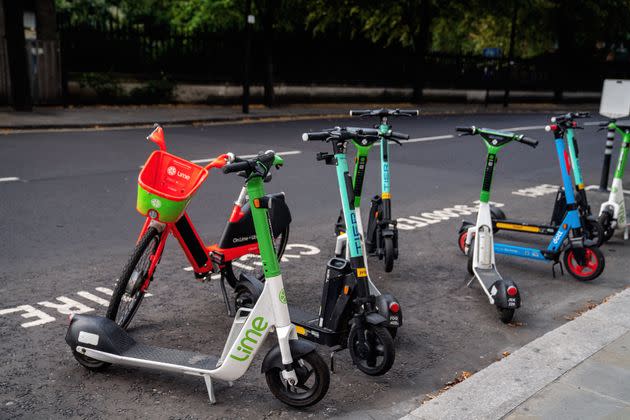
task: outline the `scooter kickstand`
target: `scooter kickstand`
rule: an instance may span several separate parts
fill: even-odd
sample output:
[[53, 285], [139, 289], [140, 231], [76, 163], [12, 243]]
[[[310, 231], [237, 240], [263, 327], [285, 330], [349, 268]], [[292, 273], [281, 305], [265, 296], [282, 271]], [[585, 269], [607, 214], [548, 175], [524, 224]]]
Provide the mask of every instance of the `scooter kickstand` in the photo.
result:
[[475, 280], [475, 277], [474, 274], [466, 284], [467, 287], [473, 287], [471, 286], [474, 280]]
[[221, 272], [220, 285], [223, 298], [225, 304], [227, 309], [228, 316], [233, 317], [235, 316], [235, 313], [229, 301], [225, 285], [225, 276], [223, 272]]
[[216, 404], [216, 399], [214, 393], [212, 382], [210, 375], [206, 374], [203, 375], [208, 393], [211, 406], [212, 405]]
[[564, 276], [564, 272], [562, 264], [558, 261], [555, 261], [552, 266], [552, 275], [554, 279], [556, 278], [555, 269], [556, 265], [559, 265], [560, 267], [560, 271], [562, 276]]
[[344, 349], [340, 346], [335, 346], [337, 347], [334, 347], [330, 354], [330, 371], [333, 373], [335, 373], [334, 364], [334, 358], [335, 354]]

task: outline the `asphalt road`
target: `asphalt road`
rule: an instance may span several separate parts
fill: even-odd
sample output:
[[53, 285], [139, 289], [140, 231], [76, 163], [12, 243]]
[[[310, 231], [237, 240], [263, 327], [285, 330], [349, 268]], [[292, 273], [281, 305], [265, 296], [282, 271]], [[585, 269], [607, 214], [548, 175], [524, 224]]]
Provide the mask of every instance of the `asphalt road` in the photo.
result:
[[[197, 418], [220, 417], [303, 417], [303, 413], [291, 410], [272, 397], [260, 372], [260, 357], [235, 385], [217, 384], [217, 406], [208, 406], [204, 383], [198, 378], [116, 366], [101, 374], [90, 373], [77, 365], [63, 339], [68, 310], [104, 314], [107, 294], [133, 246], [143, 220], [135, 210], [137, 170], [155, 147], [144, 140], [148, 130], [123, 130], [7, 134], [0, 137], [0, 178], [17, 177], [19, 181], [0, 182], [0, 353], [0, 418], [107, 417]], [[474, 206], [480, 187], [486, 151], [479, 137], [445, 138], [458, 125], [476, 125], [500, 129], [524, 127], [527, 135], [541, 140], [537, 150], [515, 143], [503, 149], [495, 175], [492, 200], [503, 204], [508, 215], [542, 221], [550, 219], [554, 193], [531, 197], [512, 193], [543, 184], [559, 185], [561, 181], [552, 136], [539, 128], [549, 119], [547, 114], [436, 116], [394, 121], [396, 130], [423, 140], [392, 147], [393, 214], [400, 219], [400, 257], [392, 273], [386, 275], [378, 261], [371, 260], [370, 271], [376, 286], [400, 298], [406, 321], [396, 340], [397, 360], [391, 372], [380, 378], [368, 378], [352, 367], [347, 353], [339, 354], [327, 398], [306, 412], [314, 417], [347, 416], [370, 410], [386, 410], [392, 405], [436, 391], [462, 371], [476, 371], [559, 325], [580, 311], [628, 285], [628, 247], [618, 236], [602, 248], [607, 260], [604, 275], [589, 283], [579, 283], [568, 275], [552, 278], [550, 264], [500, 257], [497, 263], [502, 274], [513, 278], [520, 286], [523, 302], [513, 326], [503, 325], [477, 286], [467, 288], [466, 258], [456, 249], [456, 233], [464, 217], [474, 221], [475, 214], [445, 217], [434, 223], [418, 223], [423, 214], [457, 206]], [[228, 151], [245, 155], [268, 149], [293, 152], [285, 157], [285, 165], [267, 186], [269, 192], [284, 191], [293, 216], [288, 260], [282, 264], [288, 300], [316, 309], [326, 262], [334, 247], [333, 226], [340, 205], [334, 168], [315, 161], [315, 152], [328, 150], [328, 145], [301, 142], [301, 133], [333, 125], [358, 125], [357, 120], [288, 122], [165, 128], [169, 151], [189, 159], [206, 159]], [[171, 239], [147, 297], [129, 331], [144, 342], [216, 354], [221, 352], [231, 321], [224, 312], [217, 282], [199, 283], [184, 268], [188, 265], [176, 242]], [[217, 172], [211, 175], [188, 208], [193, 222], [209, 243], [218, 239], [243, 180]], [[605, 134], [589, 127], [579, 133], [582, 167], [587, 184], [598, 184]], [[365, 197], [378, 193], [380, 183], [376, 152], [368, 168]], [[592, 190], [590, 197], [594, 210], [605, 197]], [[543, 246], [541, 238], [521, 237]]]

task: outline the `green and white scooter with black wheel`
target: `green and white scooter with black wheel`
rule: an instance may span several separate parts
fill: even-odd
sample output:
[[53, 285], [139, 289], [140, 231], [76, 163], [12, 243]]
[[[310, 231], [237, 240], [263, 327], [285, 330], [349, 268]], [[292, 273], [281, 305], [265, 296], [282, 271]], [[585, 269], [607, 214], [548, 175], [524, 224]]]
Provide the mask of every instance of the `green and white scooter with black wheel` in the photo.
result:
[[502, 322], [507, 323], [511, 322], [515, 312], [521, 305], [520, 291], [513, 280], [502, 277], [496, 267], [493, 231], [493, 223], [490, 206], [490, 194], [493, 172], [497, 162], [497, 155], [501, 148], [513, 141], [519, 142], [534, 147], [538, 145], [536, 141], [521, 135], [480, 128], [472, 127], [458, 127], [456, 131], [461, 132], [460, 136], [471, 135], [480, 135], [487, 148], [486, 164], [480, 197], [479, 209], [476, 224], [468, 228], [464, 246], [468, 259], [467, 270], [473, 276], [468, 283], [469, 286], [476, 278], [491, 305], [495, 305]]
[[630, 122], [618, 122], [613, 120], [603, 126], [615, 131], [622, 136], [622, 144], [610, 191], [608, 200], [600, 206], [599, 221], [604, 229], [604, 240], [607, 241], [612, 238], [616, 230], [623, 231], [623, 239], [628, 241], [629, 235], [624, 193], [622, 182], [630, 148]]
[[78, 362], [89, 370], [102, 370], [112, 363], [180, 373], [204, 378], [211, 404], [215, 402], [213, 380], [221, 380], [230, 383], [243, 376], [270, 333], [275, 332], [277, 342], [268, 351], [262, 362], [262, 371], [265, 375], [269, 390], [282, 402], [294, 407], [307, 407], [320, 401], [327, 393], [330, 379], [328, 367], [311, 342], [297, 339], [296, 328], [291, 322], [280, 269], [274, 248], [269, 219], [268, 209], [273, 199], [265, 194], [263, 180], [267, 177], [272, 166], [280, 167], [284, 161], [271, 150], [250, 160], [235, 158], [234, 162], [223, 166], [224, 173], [239, 172], [246, 178], [246, 186], [256, 235], [263, 264], [265, 281], [256, 303], [252, 308], [238, 308], [220, 358], [185, 350], [159, 347], [140, 343], [113, 321], [105, 317], [85, 315], [73, 315], [66, 334], [66, 341]]
[[[407, 140], [410, 136], [402, 133], [394, 132], [389, 121], [390, 117], [410, 117], [419, 115], [419, 110], [381, 109], [373, 110], [351, 110], [349, 115], [364, 117], [379, 117], [379, 123], [373, 127], [379, 131], [379, 138], [375, 140], [363, 139], [359, 142], [355, 140], [350, 142], [357, 149], [353, 174], [353, 188], [356, 214], [363, 241], [365, 254], [378, 257], [383, 262], [385, 273], [393, 270], [394, 262], [398, 257], [398, 233], [396, 222], [392, 217], [391, 202], [390, 151], [389, 143], [393, 142], [402, 145], [399, 140]], [[367, 229], [363, 230], [361, 211], [361, 198], [369, 152], [376, 143], [380, 143], [381, 183], [381, 194], [372, 198], [369, 211]], [[346, 245], [345, 225], [343, 219], [343, 211], [341, 211], [335, 229], [337, 240], [335, 250], [336, 256], [342, 256], [346, 250]]]
[[[347, 142], [354, 140], [361, 142], [362, 138], [374, 142], [378, 137], [378, 131], [373, 129], [349, 129], [336, 128], [315, 133], [305, 133], [302, 137], [304, 141], [322, 141], [330, 143], [334, 153], [318, 152], [317, 159], [335, 167], [345, 223], [346, 231], [351, 233], [348, 238], [349, 258], [339, 257], [331, 258], [327, 264], [318, 313], [312, 313], [294, 305], [289, 305], [291, 320], [295, 325], [297, 334], [311, 341], [331, 348], [331, 369], [334, 370], [334, 354], [347, 348], [353, 362], [360, 371], [371, 376], [382, 375], [389, 371], [395, 360], [395, 352], [393, 338], [402, 323], [402, 313], [399, 302], [391, 295], [380, 293], [370, 281], [365, 263], [357, 218], [351, 178], [349, 174], [345, 150]], [[243, 300], [237, 295], [236, 300], [238, 306]], [[251, 282], [255, 282], [256, 278], [249, 278]]]

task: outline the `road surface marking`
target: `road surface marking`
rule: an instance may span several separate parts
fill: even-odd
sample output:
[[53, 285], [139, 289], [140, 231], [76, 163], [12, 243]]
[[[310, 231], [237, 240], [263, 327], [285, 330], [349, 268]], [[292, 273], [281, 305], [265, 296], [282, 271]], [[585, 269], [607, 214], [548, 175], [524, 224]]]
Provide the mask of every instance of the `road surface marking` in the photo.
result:
[[400, 140], [401, 143], [410, 143], [425, 142], [438, 140], [449, 139], [455, 138], [455, 135], [449, 134], [447, 135], [443, 135], [424, 137], [414, 138], [406, 140]]
[[[599, 190], [599, 186], [597, 185], [590, 185], [584, 188], [588, 191], [595, 190]], [[630, 197], [630, 191], [628, 191], [624, 190], [624, 195], [629, 195]], [[609, 193], [610, 191], [608, 188], [607, 191], [601, 191], [604, 192]]]
[[0, 178], [0, 182], [13, 182], [18, 181], [21, 179], [17, 177], [2, 177], [4, 178]]
[[[458, 218], [464, 215], [469, 215], [478, 211], [479, 200], [473, 202], [474, 206], [460, 204], [430, 212], [423, 212], [418, 216], [414, 215], [397, 219], [397, 227], [402, 230], [413, 230], [435, 224], [451, 218]], [[503, 203], [490, 202], [490, 204], [496, 207], [504, 207]]]
[[527, 197], [538, 197], [549, 194], [556, 193], [560, 187], [558, 185], [542, 184], [537, 186], [521, 189], [512, 192], [512, 194]]

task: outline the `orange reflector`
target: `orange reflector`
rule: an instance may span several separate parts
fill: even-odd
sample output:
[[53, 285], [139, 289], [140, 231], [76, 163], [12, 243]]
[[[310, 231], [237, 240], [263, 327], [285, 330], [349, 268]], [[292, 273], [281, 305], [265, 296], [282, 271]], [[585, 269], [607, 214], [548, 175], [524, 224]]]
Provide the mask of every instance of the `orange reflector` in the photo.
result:
[[344, 295], [348, 295], [349, 291], [349, 286], [344, 286], [344, 291], [343, 289]]
[[260, 199], [257, 198], [253, 200], [254, 204], [255, 209], [256, 208], [260, 208]]
[[382, 198], [385, 199], [391, 199], [391, 193], [385, 192], [382, 193]]
[[298, 326], [296, 324], [295, 329], [296, 333], [300, 335], [305, 336], [307, 335], [304, 327]]
[[563, 229], [567, 229], [568, 225], [566, 223], [564, 224], [563, 225]]
[[357, 268], [357, 277], [366, 277], [367, 275], [367, 269], [365, 268]]

